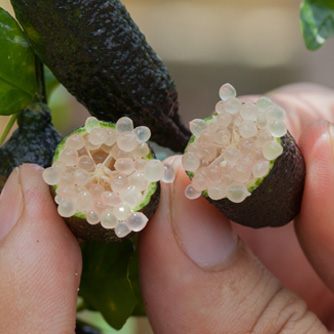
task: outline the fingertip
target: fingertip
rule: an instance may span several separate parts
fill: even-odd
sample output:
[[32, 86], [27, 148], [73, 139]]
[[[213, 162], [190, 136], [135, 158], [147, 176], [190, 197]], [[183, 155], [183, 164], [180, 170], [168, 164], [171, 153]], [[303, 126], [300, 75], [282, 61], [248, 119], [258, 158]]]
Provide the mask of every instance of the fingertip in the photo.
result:
[[[15, 225], [2, 241], [0, 246], [3, 254], [0, 259], [0, 272], [5, 273], [0, 283], [0, 293], [2, 297], [0, 305], [0, 312], [5, 319], [0, 326], [0, 330], [9, 328], [9, 332], [29, 327], [30, 332], [36, 332], [40, 331], [52, 333], [64, 332], [74, 332], [77, 295], [80, 281], [81, 269], [81, 252], [77, 241], [67, 227], [64, 221], [58, 214], [49, 189], [42, 179], [42, 167], [30, 164], [19, 167], [19, 182], [23, 196], [24, 206], [23, 211]], [[20, 319], [15, 321], [15, 317]]]
[[334, 270], [332, 265], [332, 261], [334, 254], [334, 213], [332, 209], [334, 193], [334, 136], [333, 125], [326, 121], [316, 121], [309, 126], [302, 134], [300, 141], [300, 147], [304, 157], [306, 165], [306, 176], [301, 210], [300, 214], [296, 220], [296, 230], [298, 237], [306, 255], [314, 268], [329, 288], [334, 289]]

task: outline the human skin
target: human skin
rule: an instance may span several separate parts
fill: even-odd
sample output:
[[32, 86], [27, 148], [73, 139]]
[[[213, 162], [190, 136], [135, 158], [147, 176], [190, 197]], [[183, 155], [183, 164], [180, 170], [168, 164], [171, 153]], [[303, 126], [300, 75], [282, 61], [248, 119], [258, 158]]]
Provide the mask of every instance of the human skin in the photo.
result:
[[[157, 211], [140, 237], [139, 244], [141, 286], [147, 313], [153, 329], [156, 334], [211, 333], [229, 334], [238, 333], [326, 333], [334, 328], [334, 211], [332, 205], [334, 194], [334, 132], [331, 124], [334, 120], [334, 91], [314, 85], [299, 84], [280, 88], [267, 95], [286, 109], [288, 116], [287, 124], [290, 131], [298, 142], [306, 163], [306, 179], [301, 211], [295, 222], [280, 228], [253, 230], [230, 222], [203, 198], [191, 201], [184, 197], [184, 190], [190, 181], [181, 166], [179, 157], [168, 158], [177, 172], [174, 184], [162, 184], [161, 200]], [[81, 270], [81, 256], [78, 243], [58, 214], [48, 188], [41, 179], [42, 168], [33, 165], [23, 165], [12, 173], [0, 197], [0, 333], [65, 333], [74, 334], [76, 299]], [[256, 96], [247, 96], [244, 100], [254, 100]]]

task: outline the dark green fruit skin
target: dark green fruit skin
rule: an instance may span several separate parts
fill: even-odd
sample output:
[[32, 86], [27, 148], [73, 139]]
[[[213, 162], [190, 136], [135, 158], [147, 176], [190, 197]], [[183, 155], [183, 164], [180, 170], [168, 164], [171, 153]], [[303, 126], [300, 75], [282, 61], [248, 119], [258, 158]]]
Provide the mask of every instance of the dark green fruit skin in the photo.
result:
[[283, 152], [276, 160], [271, 170], [258, 187], [242, 203], [234, 203], [226, 199], [216, 201], [206, 197], [207, 200], [221, 211], [227, 218], [240, 224], [254, 228], [271, 227], [278, 227], [286, 224], [296, 217], [300, 210], [305, 178], [305, 165], [304, 160], [298, 147], [292, 136], [288, 132], [285, 136], [281, 137], [281, 143], [283, 147]]
[[57, 78], [91, 113], [101, 120], [116, 122], [121, 116], [128, 116], [138, 125], [145, 125], [151, 128], [152, 134], [151, 140], [168, 147], [175, 151], [183, 151], [190, 137], [190, 132], [183, 124], [178, 114], [178, 99], [175, 86], [165, 66], [146, 41], [145, 37], [133, 21], [123, 5], [117, 0], [11, 0], [17, 18], [23, 27], [36, 53], [41, 59], [52, 71]]
[[51, 121], [50, 111], [47, 105], [40, 103], [33, 103], [20, 113], [17, 120], [19, 128], [15, 130], [11, 137], [0, 149], [0, 174], [2, 175], [2, 179], [8, 177], [14, 168], [24, 163], [32, 163], [37, 164], [43, 167], [49, 167], [52, 162], [52, 158], [56, 148], [61, 139], [60, 135], [54, 128]]

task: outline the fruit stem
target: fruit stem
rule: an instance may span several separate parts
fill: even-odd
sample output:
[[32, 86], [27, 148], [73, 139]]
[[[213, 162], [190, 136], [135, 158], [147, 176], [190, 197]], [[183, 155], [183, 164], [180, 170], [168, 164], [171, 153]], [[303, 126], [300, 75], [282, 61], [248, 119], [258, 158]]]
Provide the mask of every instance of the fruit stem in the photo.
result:
[[0, 146], [1, 146], [7, 137], [18, 116], [18, 113], [14, 114], [13, 114], [9, 120], [0, 138]]
[[47, 100], [45, 82], [44, 69], [44, 65], [37, 55], [35, 55], [35, 66], [37, 85], [37, 94], [36, 92], [37, 98], [38, 100], [46, 104], [47, 104]]

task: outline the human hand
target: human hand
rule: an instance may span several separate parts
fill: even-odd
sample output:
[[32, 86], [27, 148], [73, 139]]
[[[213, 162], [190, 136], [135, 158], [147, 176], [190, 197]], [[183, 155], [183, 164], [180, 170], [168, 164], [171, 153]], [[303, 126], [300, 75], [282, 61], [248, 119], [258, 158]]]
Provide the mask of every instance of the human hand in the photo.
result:
[[[289, 115], [288, 126], [291, 132], [299, 142], [306, 161], [307, 175], [301, 214], [296, 221], [296, 234], [291, 224], [279, 229], [252, 230], [233, 224], [233, 231], [228, 220], [203, 198], [193, 201], [184, 198], [184, 189], [189, 182], [177, 158], [173, 161], [178, 174], [174, 185], [163, 185], [161, 200], [158, 210], [140, 237], [140, 271], [142, 290], [148, 316], [155, 333], [283, 333], [328, 333], [321, 321], [330, 329], [334, 328], [334, 297], [330, 289], [334, 292], [334, 268], [332, 264], [334, 255], [334, 222], [331, 205], [334, 189], [334, 173], [332, 140], [327, 122], [318, 122], [309, 127], [307, 125], [318, 118], [333, 121], [334, 92], [322, 88], [311, 86], [292, 86], [270, 93], [273, 99], [284, 106]], [[31, 165], [24, 165], [12, 173], [0, 198], [0, 333], [74, 333], [76, 298], [81, 270], [81, 256], [77, 242], [57, 213], [48, 188], [41, 179], [41, 168]], [[328, 287], [315, 275], [316, 270]], [[282, 285], [296, 291], [300, 296], [286, 289]], [[307, 256], [312, 265], [307, 264]], [[315, 313], [308, 312], [307, 307]]]
[[[192, 201], [185, 199], [184, 190], [189, 181], [180, 165], [179, 159], [173, 160], [177, 174], [174, 185], [162, 185], [162, 199], [159, 208], [140, 238], [140, 262], [142, 289], [148, 316], [156, 333], [211, 333], [295, 333], [328, 333], [328, 329], [334, 330], [334, 214], [332, 201], [334, 197], [334, 132], [327, 121], [313, 122], [319, 119], [334, 121], [334, 92], [324, 88], [312, 85], [301, 84], [284, 87], [267, 95], [286, 109], [288, 116], [287, 126], [299, 144], [305, 158], [307, 173], [301, 213], [293, 224], [281, 228], [253, 230], [236, 224], [232, 224], [203, 198]], [[256, 96], [247, 96], [244, 100], [255, 100]], [[317, 276], [316, 271], [323, 281]]]

